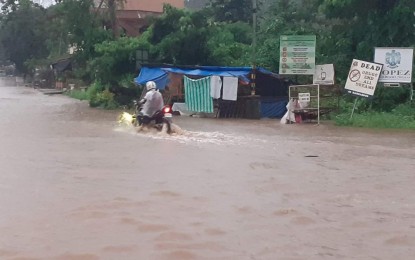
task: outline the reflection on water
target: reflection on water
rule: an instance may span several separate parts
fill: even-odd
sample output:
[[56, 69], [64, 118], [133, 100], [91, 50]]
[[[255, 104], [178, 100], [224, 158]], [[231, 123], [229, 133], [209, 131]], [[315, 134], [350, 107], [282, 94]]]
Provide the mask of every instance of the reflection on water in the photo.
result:
[[246, 144], [246, 140], [241, 136], [219, 133], [221, 132], [213, 132], [191, 131], [187, 131], [182, 129], [176, 125], [172, 127], [175, 129], [173, 134], [169, 134], [159, 131], [155, 129], [147, 129], [137, 132], [137, 129], [131, 126], [122, 125], [113, 129], [117, 132], [122, 132], [138, 136], [138, 137], [149, 138], [159, 140], [163, 140], [174, 141], [185, 144], [201, 144], [230, 145], [238, 145]]
[[[201, 143], [221, 145], [228, 144], [234, 144], [232, 145], [241, 144], [247, 144], [247, 138], [240, 136], [229, 134], [225, 134], [217, 131], [213, 132], [192, 131], [184, 130], [178, 125], [174, 123], [171, 124], [171, 134], [167, 134], [166, 129], [160, 131], [152, 127], [134, 127], [132, 124], [132, 115], [126, 112], [122, 112], [118, 117], [118, 124], [113, 130], [117, 132], [122, 132], [139, 136], [144, 137], [161, 140], [165, 140], [176, 141], [180, 143], [189, 144], [201, 144]], [[264, 140], [250, 138], [249, 141], [251, 144], [253, 141], [257, 142], [264, 142]]]
[[[337, 259], [412, 259], [415, 254], [415, 200], [413, 193], [415, 158], [415, 135], [410, 132], [400, 132], [342, 129], [329, 126], [283, 126], [276, 120], [228, 120], [175, 117], [174, 122], [183, 129], [183, 134], [165, 135], [155, 132], [137, 133], [135, 129], [117, 126], [116, 118], [121, 111], [105, 111], [89, 108], [86, 103], [63, 96], [46, 96], [32, 89], [21, 87], [9, 87], [3, 81], [0, 93], [0, 260], [90, 260], [100, 259], [109, 260], [166, 259], [170, 260], [201, 259], [296, 259], [319, 260], [324, 258]], [[319, 157], [303, 157], [314, 154]]]

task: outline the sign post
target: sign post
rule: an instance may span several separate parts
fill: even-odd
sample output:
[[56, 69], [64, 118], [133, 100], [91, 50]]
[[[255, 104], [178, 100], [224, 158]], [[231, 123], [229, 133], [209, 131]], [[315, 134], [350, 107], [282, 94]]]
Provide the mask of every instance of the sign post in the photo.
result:
[[383, 66], [382, 64], [374, 63], [353, 59], [352, 65], [351, 65], [346, 84], [345, 89], [349, 94], [360, 97], [371, 98], [374, 94], [381, 71]]
[[412, 74], [413, 56], [414, 48], [404, 48], [376, 47], [375, 50], [374, 62], [378, 63], [383, 64], [383, 68], [381, 74], [379, 78], [379, 82], [388, 83], [412, 83]]
[[328, 85], [334, 85], [335, 73], [333, 64], [325, 64], [321, 65], [316, 65], [315, 68], [315, 72], [313, 76], [313, 84]]
[[414, 92], [412, 78], [413, 56], [414, 52], [414, 48], [406, 48], [402, 47], [398, 48], [386, 47], [376, 47], [375, 52], [374, 61], [378, 63], [384, 64], [382, 72], [378, 82], [385, 82], [384, 86], [400, 86], [400, 83], [405, 83], [410, 85], [410, 99], [412, 103]]
[[292, 75], [314, 75], [315, 69], [315, 59], [316, 37], [315, 35], [300, 35], [284, 36], [284, 35], [280, 37], [280, 59], [279, 74]]
[[298, 93], [298, 98], [300, 102], [310, 102], [310, 94], [309, 92], [307, 93]]
[[356, 97], [354, 103], [351, 114], [350, 119], [354, 118], [353, 117], [354, 111], [355, 110], [358, 98], [359, 97]]
[[350, 119], [352, 119], [357, 102], [358, 97], [371, 98], [374, 94], [380, 75], [383, 66], [382, 64], [374, 63], [353, 59], [353, 61], [350, 69], [345, 87], [345, 90], [350, 94], [356, 96], [351, 115]]

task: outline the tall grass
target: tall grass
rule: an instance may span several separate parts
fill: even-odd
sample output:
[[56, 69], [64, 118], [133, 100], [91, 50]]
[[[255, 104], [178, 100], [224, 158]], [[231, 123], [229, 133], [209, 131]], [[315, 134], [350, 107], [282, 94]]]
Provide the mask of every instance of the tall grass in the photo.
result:
[[88, 93], [86, 91], [80, 90], [72, 90], [68, 92], [67, 91], [67, 95], [73, 98], [81, 100], [89, 100]]
[[344, 126], [350, 126], [370, 128], [383, 128], [406, 129], [415, 129], [415, 107], [409, 103], [405, 104], [402, 104], [398, 106], [390, 112], [384, 112], [368, 111], [360, 113], [355, 113], [352, 119], [350, 119], [351, 111], [341, 113], [335, 117], [335, 121], [337, 125]]

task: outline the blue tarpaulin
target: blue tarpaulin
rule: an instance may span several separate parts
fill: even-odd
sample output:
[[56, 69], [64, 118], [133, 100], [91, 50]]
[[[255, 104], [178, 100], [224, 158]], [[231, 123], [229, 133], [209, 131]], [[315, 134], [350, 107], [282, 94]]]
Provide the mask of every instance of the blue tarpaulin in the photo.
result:
[[163, 70], [175, 73], [186, 74], [184, 75], [201, 76], [214, 76], [212, 75], [221, 76], [238, 77], [243, 76], [247, 76], [253, 68], [249, 67], [222, 67], [204, 66], [206, 67], [202, 67], [195, 69], [171, 68], [163, 68]]
[[270, 100], [264, 99], [262, 100], [261, 101], [261, 117], [270, 118], [282, 118], [286, 112], [287, 111], [286, 106], [287, 104], [287, 100]]
[[140, 85], [144, 85], [146, 82], [150, 81], [154, 81], [156, 84], [158, 89], [164, 89], [168, 82], [168, 76], [166, 72], [160, 68], [154, 68], [142, 67], [139, 76], [135, 79], [135, 83]]
[[[151, 80], [156, 82], [158, 88], [163, 90], [168, 82], [168, 72], [194, 76], [212, 76], [214, 75], [219, 76], [238, 77], [242, 80], [246, 82], [250, 82], [248, 76], [253, 69], [250, 67], [229, 67], [207, 66], [201, 66], [193, 68], [166, 67], [143, 67], [135, 81], [137, 84], [144, 85], [146, 82]], [[266, 70], [262, 68], [257, 68], [261, 73], [271, 74], [271, 72]]]

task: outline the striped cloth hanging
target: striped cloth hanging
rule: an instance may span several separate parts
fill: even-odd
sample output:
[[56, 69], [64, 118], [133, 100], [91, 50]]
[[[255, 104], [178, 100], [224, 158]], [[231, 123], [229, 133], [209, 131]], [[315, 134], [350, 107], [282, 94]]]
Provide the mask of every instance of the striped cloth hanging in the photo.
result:
[[201, 79], [195, 80], [189, 78], [184, 75], [185, 97], [185, 101], [188, 111], [198, 112], [213, 113], [213, 100], [210, 93], [211, 88], [210, 87], [210, 77], [206, 77]]

